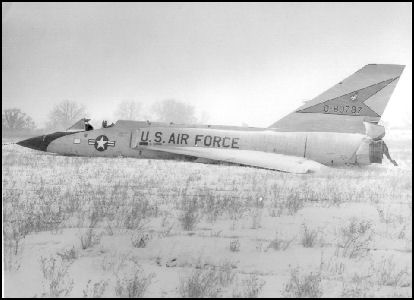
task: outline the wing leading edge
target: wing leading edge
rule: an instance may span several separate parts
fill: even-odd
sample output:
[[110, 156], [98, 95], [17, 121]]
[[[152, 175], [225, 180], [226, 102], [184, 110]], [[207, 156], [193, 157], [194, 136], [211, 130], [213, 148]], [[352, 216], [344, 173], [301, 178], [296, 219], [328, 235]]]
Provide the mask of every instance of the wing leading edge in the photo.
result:
[[171, 153], [190, 156], [224, 162], [239, 164], [256, 167], [292, 173], [304, 174], [318, 171], [326, 167], [323, 165], [314, 161], [304, 158], [272, 153], [249, 150], [218, 149], [214, 148], [194, 147], [182, 147], [150, 146], [145, 148], [149, 150], [161, 151]]

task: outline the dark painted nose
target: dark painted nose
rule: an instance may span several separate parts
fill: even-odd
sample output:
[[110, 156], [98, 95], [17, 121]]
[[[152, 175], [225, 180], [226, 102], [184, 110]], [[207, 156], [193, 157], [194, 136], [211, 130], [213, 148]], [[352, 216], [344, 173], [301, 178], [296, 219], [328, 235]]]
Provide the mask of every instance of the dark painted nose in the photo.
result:
[[59, 138], [64, 136], [73, 134], [78, 132], [55, 132], [53, 133], [32, 138], [17, 142], [18, 145], [37, 150], [43, 151], [47, 151], [47, 148], [50, 143], [55, 140]]
[[31, 138], [17, 142], [18, 145], [29, 148], [42, 151], [46, 151], [47, 147], [50, 143], [49, 138], [48, 140], [48, 135], [42, 135], [44, 136], [40, 136]]

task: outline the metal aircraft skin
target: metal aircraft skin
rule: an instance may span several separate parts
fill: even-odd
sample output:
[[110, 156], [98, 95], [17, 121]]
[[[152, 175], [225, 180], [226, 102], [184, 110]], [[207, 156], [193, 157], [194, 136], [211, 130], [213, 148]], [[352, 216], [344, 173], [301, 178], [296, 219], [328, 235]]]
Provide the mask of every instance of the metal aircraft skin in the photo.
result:
[[390, 159], [386, 145], [382, 140], [385, 134], [385, 128], [378, 124], [393, 91], [404, 69], [404, 65], [376, 64], [369, 64], [315, 98], [307, 102], [296, 110], [267, 128], [203, 125], [189, 125], [119, 120], [112, 126], [93, 130], [83, 119], [67, 130], [32, 138], [18, 142], [22, 146], [63, 155], [96, 157], [128, 157], [152, 159], [184, 159], [199, 162], [224, 162], [294, 173], [306, 173], [320, 170], [329, 166], [349, 165], [353, 164], [362, 165], [373, 163], [382, 163], [383, 153]]

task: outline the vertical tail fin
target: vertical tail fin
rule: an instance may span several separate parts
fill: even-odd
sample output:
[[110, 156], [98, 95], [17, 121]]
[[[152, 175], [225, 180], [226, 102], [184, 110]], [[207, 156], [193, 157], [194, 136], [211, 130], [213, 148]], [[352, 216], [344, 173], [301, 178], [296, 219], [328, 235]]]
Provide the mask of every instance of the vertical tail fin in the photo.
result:
[[402, 73], [405, 66], [401, 65], [381, 64], [370, 64], [365, 66], [350, 76], [313, 99], [307, 102], [295, 111], [270, 126], [270, 128], [276, 128], [280, 130], [305, 131], [363, 132], [366, 131], [363, 122], [378, 123]]

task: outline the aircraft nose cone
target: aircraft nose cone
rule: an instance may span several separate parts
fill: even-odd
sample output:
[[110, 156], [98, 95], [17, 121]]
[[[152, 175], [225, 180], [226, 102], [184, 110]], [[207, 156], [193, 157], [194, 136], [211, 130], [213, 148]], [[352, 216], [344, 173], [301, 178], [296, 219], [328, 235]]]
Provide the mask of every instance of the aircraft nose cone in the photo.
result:
[[47, 147], [50, 142], [49, 140], [48, 142], [47, 136], [43, 135], [45, 136], [40, 136], [31, 138], [17, 142], [18, 145], [29, 148], [42, 151], [46, 151]]

